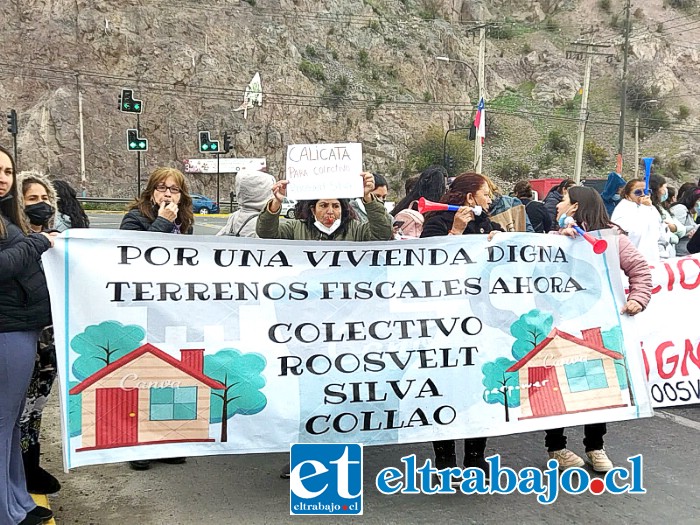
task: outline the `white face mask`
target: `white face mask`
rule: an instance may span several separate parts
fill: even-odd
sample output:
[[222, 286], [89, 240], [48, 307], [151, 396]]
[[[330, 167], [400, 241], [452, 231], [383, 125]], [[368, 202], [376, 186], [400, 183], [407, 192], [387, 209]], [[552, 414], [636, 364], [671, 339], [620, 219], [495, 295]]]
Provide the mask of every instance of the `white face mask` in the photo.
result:
[[330, 226], [326, 226], [317, 220], [314, 223], [317, 229], [326, 234], [330, 235], [336, 231], [340, 226], [341, 222], [339, 218]]

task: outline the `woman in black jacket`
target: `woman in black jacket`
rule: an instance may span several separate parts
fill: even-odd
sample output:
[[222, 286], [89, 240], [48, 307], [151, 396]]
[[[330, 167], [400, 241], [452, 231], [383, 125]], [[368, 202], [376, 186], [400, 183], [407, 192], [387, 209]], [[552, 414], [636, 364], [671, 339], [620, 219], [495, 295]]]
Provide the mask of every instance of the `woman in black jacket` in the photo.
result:
[[41, 254], [53, 245], [53, 235], [35, 232], [30, 235], [19, 204], [14, 162], [9, 152], [0, 146], [0, 523], [11, 525], [32, 525], [42, 523], [53, 517], [51, 510], [36, 505], [27, 491], [20, 444], [20, 420], [35, 361], [39, 331], [51, 323], [49, 296], [45, 278], [40, 263]]
[[[439, 202], [460, 206], [459, 211], [430, 212], [426, 217], [421, 238], [448, 235], [488, 234], [490, 238], [497, 232], [503, 230], [499, 224], [490, 221], [487, 213], [492, 201], [489, 185], [485, 177], [475, 173], [464, 173], [455, 178], [446, 194], [441, 198]], [[481, 468], [489, 480], [490, 470], [484, 456], [487, 439], [483, 438], [464, 439], [465, 452], [463, 462], [464, 468], [473, 467]], [[452, 440], [433, 441], [436, 468], [440, 470], [456, 466], [456, 442]]]
[[[192, 234], [194, 222], [191, 197], [188, 192], [187, 184], [184, 176], [180, 171], [173, 168], [163, 167], [156, 169], [149, 178], [146, 187], [139, 198], [133, 203], [121, 222], [120, 229], [125, 230], [144, 231], [180, 234]], [[151, 460], [137, 460], [128, 462], [132, 470], [148, 470], [151, 465]], [[178, 464], [186, 462], [184, 457], [166, 458], [157, 460], [165, 463]]]
[[127, 213], [123, 218], [120, 226], [120, 230], [150, 231], [151, 232], [192, 234], [194, 222], [192, 206], [192, 200], [188, 192], [187, 184], [184, 175], [175, 168], [162, 167], [156, 169], [149, 178], [146, 186], [141, 195], [130, 207]]

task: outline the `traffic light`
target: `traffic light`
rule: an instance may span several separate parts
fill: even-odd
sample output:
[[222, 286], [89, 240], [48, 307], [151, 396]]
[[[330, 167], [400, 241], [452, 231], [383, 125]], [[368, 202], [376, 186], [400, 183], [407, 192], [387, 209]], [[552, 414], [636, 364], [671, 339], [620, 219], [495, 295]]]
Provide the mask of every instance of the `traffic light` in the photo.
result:
[[121, 93], [119, 96], [119, 107], [120, 111], [130, 113], [135, 113], [140, 114], [142, 111], [143, 105], [141, 100], [135, 100], [133, 97], [133, 90], [129, 89], [122, 89]]
[[202, 153], [220, 153], [220, 145], [218, 140], [210, 140], [210, 131], [199, 131], [199, 151]]
[[11, 109], [7, 114], [7, 131], [12, 134], [15, 135], [18, 133], [17, 114], [15, 110]]
[[451, 155], [447, 155], [447, 168], [448, 172], [453, 173], [455, 169], [455, 160]]
[[138, 137], [138, 129], [127, 129], [127, 147], [128, 151], [136, 151], [136, 152], [148, 150], [148, 140], [144, 138]]
[[227, 132], [223, 132], [223, 148], [222, 153], [227, 153], [231, 150], [231, 146], [232, 147], [230, 138]]

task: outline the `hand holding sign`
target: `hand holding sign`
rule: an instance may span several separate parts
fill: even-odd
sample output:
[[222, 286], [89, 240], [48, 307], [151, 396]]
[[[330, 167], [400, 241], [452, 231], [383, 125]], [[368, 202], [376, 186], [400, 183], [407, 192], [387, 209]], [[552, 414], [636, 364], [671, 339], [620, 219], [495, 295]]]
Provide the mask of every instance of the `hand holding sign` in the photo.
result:
[[373, 174], [369, 172], [364, 172], [360, 174], [363, 178], [364, 192], [364, 197], [367, 197], [375, 188], [375, 183]]

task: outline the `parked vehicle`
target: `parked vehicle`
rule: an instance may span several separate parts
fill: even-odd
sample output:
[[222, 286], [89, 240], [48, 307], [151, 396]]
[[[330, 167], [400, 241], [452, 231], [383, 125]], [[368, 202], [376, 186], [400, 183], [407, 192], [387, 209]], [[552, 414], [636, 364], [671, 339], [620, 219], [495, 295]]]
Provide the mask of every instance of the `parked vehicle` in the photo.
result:
[[534, 193], [535, 193], [534, 200], [544, 200], [551, 188], [555, 187], [561, 183], [565, 179], [561, 178], [546, 178], [544, 179], [532, 179], [529, 181]]
[[281, 207], [281, 215], [287, 218], [291, 219], [295, 219], [295, 208], [297, 201], [284, 197]]
[[589, 179], [585, 179], [581, 181], [581, 185], [585, 186], [592, 187], [599, 193], [602, 193], [605, 187], [606, 181], [607, 183], [607, 178], [593, 178]]
[[220, 209], [219, 204], [207, 197], [200, 194], [191, 194], [193, 210], [194, 213], [204, 214], [215, 213], [219, 213]]

